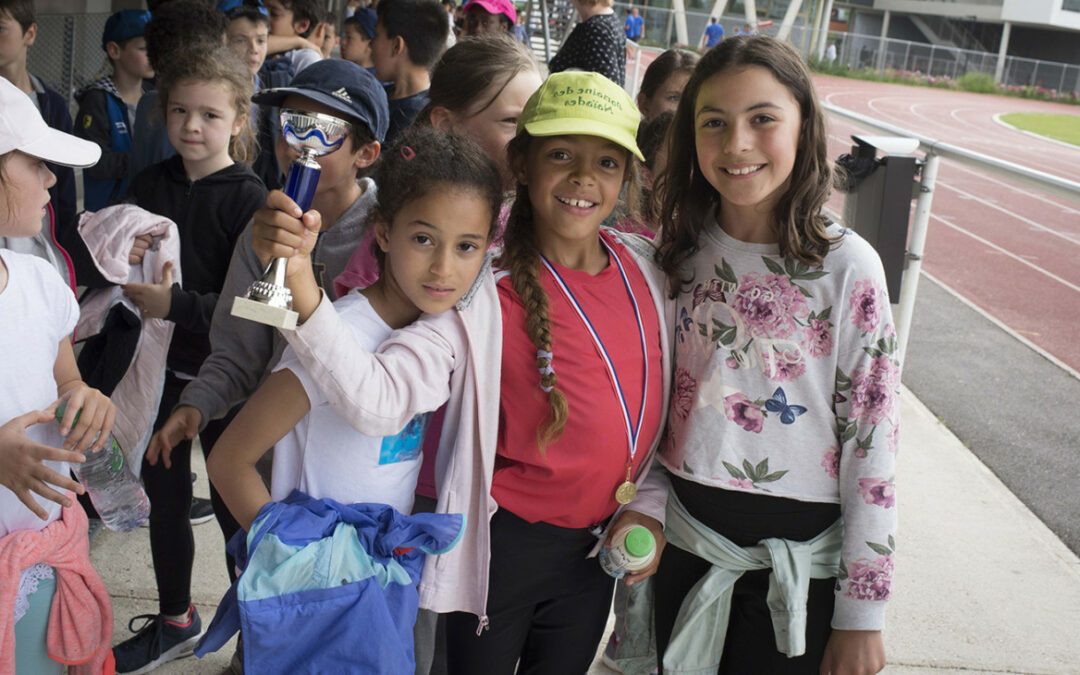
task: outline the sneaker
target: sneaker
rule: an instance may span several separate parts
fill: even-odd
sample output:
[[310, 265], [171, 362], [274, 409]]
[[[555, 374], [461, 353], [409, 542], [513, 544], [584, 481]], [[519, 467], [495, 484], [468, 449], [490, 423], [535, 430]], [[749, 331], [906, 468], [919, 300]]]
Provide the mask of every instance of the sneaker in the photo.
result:
[[610, 637], [602, 655], [602, 661], [605, 666], [616, 673], [623, 673], [617, 662], [617, 651], [620, 640], [617, 634], [613, 632]]
[[[147, 614], [135, 616], [129, 623], [129, 630], [136, 632], [135, 636], [113, 647], [117, 674], [137, 675], [149, 672], [167, 662], [192, 655], [195, 647], [203, 632], [197, 609], [192, 605], [188, 622], [183, 625], [170, 620], [159, 614]], [[133, 627], [140, 618], [144, 621], [142, 627], [137, 630]]]
[[197, 497], [193, 497], [190, 509], [190, 520], [192, 525], [198, 525], [210, 521], [215, 517], [212, 502], [208, 499]]

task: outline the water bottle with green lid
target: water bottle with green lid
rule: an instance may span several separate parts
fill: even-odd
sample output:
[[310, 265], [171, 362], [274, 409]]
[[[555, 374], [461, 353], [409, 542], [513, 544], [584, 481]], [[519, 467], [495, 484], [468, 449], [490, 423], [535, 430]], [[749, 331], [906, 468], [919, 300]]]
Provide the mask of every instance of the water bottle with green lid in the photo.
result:
[[610, 546], [603, 547], [598, 555], [601, 566], [607, 574], [617, 579], [622, 578], [625, 574], [639, 571], [647, 567], [653, 561], [656, 551], [656, 541], [650, 530], [640, 525], [632, 525], [619, 529], [612, 538]]
[[[128, 531], [148, 522], [150, 506], [147, 496], [140, 481], [129, 471], [123, 451], [115, 439], [110, 436], [101, 450], [84, 452], [85, 462], [81, 464], [73, 463], [71, 468], [89, 496], [104, 525], [113, 531]], [[61, 403], [55, 414], [56, 422], [62, 423], [66, 405]], [[76, 424], [82, 411], [75, 416]]]

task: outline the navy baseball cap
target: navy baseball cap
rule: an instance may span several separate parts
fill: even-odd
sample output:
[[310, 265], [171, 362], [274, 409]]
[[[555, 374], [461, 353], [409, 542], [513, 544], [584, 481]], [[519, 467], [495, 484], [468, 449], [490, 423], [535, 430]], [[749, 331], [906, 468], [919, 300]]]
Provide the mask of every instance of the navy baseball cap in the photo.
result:
[[111, 15], [106, 22], [102, 37], [102, 48], [104, 49], [109, 42], [121, 43], [127, 40], [144, 35], [146, 25], [151, 19], [150, 11], [129, 9], [119, 11]]
[[303, 69], [294, 77], [289, 86], [264, 90], [252, 97], [252, 102], [280, 107], [285, 98], [292, 95], [302, 96], [332, 109], [342, 115], [365, 124], [379, 143], [383, 142], [389, 125], [388, 101], [384, 88], [370, 72], [352, 62], [339, 59], [325, 59], [314, 63]]
[[216, 5], [217, 10], [225, 14], [228, 18], [232, 19], [234, 14], [244, 10], [253, 10], [266, 17], [269, 18], [269, 12], [262, 0], [219, 0]]

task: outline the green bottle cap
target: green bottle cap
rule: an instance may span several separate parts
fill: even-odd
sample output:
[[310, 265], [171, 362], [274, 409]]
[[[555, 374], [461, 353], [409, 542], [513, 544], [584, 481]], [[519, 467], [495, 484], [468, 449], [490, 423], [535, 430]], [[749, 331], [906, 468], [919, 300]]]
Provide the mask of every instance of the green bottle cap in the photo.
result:
[[[59, 404], [55, 412], [55, 418], [57, 423], [61, 423], [63, 419], [66, 409], [66, 401]], [[77, 423], [81, 414], [81, 409], [76, 414], [76, 415], [73, 421], [73, 425]]]
[[652, 552], [655, 547], [655, 539], [649, 530], [642, 526], [635, 526], [627, 532], [624, 542], [624, 546], [628, 554], [637, 558], [642, 558], [647, 556]]

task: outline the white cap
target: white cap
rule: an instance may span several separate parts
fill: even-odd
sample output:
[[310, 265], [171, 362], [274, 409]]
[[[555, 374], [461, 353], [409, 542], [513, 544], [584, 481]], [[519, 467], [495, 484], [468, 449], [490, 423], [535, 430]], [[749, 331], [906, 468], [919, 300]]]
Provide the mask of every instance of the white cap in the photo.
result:
[[28, 155], [57, 164], [74, 167], [90, 167], [98, 162], [102, 149], [97, 144], [51, 128], [45, 122], [27, 94], [4, 78], [0, 76], [0, 155], [16, 150]]

